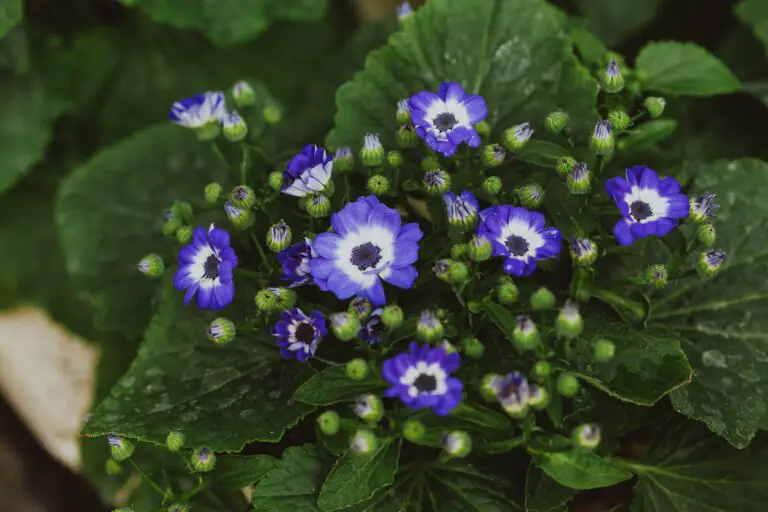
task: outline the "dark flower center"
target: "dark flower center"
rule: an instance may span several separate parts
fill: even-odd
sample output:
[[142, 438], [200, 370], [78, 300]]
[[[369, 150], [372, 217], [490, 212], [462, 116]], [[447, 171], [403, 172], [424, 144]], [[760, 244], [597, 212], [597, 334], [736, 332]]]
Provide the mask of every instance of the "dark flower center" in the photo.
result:
[[380, 253], [382, 249], [370, 242], [367, 242], [352, 249], [350, 261], [353, 265], [357, 267], [360, 271], [364, 271], [370, 268], [374, 268], [378, 264], [381, 259]]
[[519, 387], [519, 383], [515, 380], [511, 380], [505, 385], [504, 385], [499, 394], [503, 397], [510, 397], [517, 394]]
[[653, 214], [652, 210], [649, 204], [645, 202], [641, 201], [634, 201], [630, 206], [630, 214], [636, 221], [640, 221], [652, 216]]
[[206, 260], [204, 264], [204, 273], [203, 277], [209, 279], [215, 279], [219, 277], [219, 267], [220, 261], [217, 256], [212, 254]]
[[299, 342], [310, 344], [314, 340], [315, 330], [310, 324], [306, 323], [301, 323], [296, 327], [294, 338]]
[[432, 392], [436, 390], [437, 384], [436, 378], [434, 376], [425, 374], [420, 374], [413, 383], [414, 387], [420, 392]]
[[458, 122], [453, 113], [445, 112], [440, 114], [434, 118], [433, 123], [438, 131], [445, 132], [451, 130]]
[[510, 253], [515, 256], [521, 256], [527, 253], [529, 249], [529, 245], [526, 239], [520, 236], [516, 235], [510, 235], [507, 239], [505, 244]]

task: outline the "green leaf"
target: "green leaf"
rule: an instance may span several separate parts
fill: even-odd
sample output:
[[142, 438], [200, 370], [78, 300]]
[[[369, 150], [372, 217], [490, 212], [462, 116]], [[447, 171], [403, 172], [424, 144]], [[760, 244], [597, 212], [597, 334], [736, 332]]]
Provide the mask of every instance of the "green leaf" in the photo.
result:
[[[181, 294], [168, 283], [164, 287], [159, 309], [148, 330], [135, 361], [106, 398], [98, 405], [84, 428], [83, 433], [90, 436], [114, 433], [163, 445], [168, 432], [175, 428], [185, 433], [187, 446], [206, 445], [217, 451], [239, 451], [246, 443], [255, 441], [278, 442], [285, 430], [296, 424], [314, 408], [289, 400], [298, 384], [304, 377], [301, 365], [280, 360], [271, 340], [238, 338], [226, 346], [217, 346], [208, 341], [205, 331], [215, 314], [184, 307]], [[244, 295], [239, 300], [248, 302]]]
[[576, 66], [564, 29], [564, 15], [542, 0], [431, 0], [411, 18], [401, 31], [391, 37], [388, 45], [370, 54], [363, 71], [338, 90], [335, 128], [326, 139], [330, 147], [359, 145], [366, 132], [379, 132], [385, 145], [393, 145], [397, 126], [395, 114], [398, 101], [424, 89], [436, 90], [442, 81], [460, 82], [468, 92], [482, 94], [492, 113], [487, 120], [500, 130], [520, 122], [541, 119], [556, 107], [568, 111], [573, 119], [581, 119], [593, 115], [596, 89], [586, 90], [581, 82], [565, 81], [563, 73], [573, 73]]
[[609, 53], [609, 49], [591, 32], [586, 27], [575, 25], [570, 32], [570, 36], [575, 47], [584, 62], [594, 66], [601, 66], [605, 64], [606, 57]]
[[735, 8], [735, 14], [740, 20], [750, 26], [758, 39], [762, 42], [768, 53], [768, 4], [762, 0], [742, 0]]
[[216, 2], [197, 2], [191, 5], [186, 0], [120, 0], [123, 4], [137, 7], [145, 12], [156, 21], [163, 22], [182, 28], [198, 29], [218, 45], [225, 46], [249, 40], [261, 33], [274, 21], [283, 20], [319, 20], [324, 16], [327, 9], [327, 0], [220, 0]]
[[238, 490], [250, 485], [254, 484], [260, 480], [269, 472], [281, 464], [279, 460], [267, 455], [225, 455], [217, 458], [215, 469], [212, 475], [216, 486], [226, 490]]
[[61, 189], [56, 211], [67, 266], [77, 287], [94, 312], [96, 326], [104, 329], [120, 331], [131, 337], [141, 335], [150, 319], [151, 301], [157, 282], [146, 279], [136, 271], [136, 263], [148, 253], [159, 253], [169, 266], [175, 259], [174, 248], [162, 234], [163, 212], [179, 198], [193, 199], [201, 197], [204, 186], [213, 179], [222, 166], [208, 146], [197, 141], [192, 132], [176, 126], [164, 125], [152, 128], [106, 149], [71, 174]]
[[534, 139], [528, 142], [521, 153], [517, 155], [520, 160], [542, 167], [554, 167], [560, 159], [570, 155], [569, 151], [561, 146], [551, 142]]
[[0, 38], [5, 37], [9, 30], [23, 20], [23, 5], [22, 0], [0, 0]]
[[346, 365], [342, 364], [327, 368], [321, 372], [314, 375], [297, 389], [293, 399], [311, 405], [330, 405], [342, 401], [353, 400], [362, 394], [372, 392], [383, 389], [384, 384], [373, 375], [369, 375], [367, 379], [359, 381], [351, 379], [346, 373]]
[[652, 42], [643, 48], [637, 58], [636, 67], [645, 88], [671, 95], [707, 96], [737, 92], [742, 89], [741, 83], [722, 62], [703, 48], [692, 43], [666, 42]]
[[493, 323], [497, 326], [508, 341], [512, 342], [514, 338], [514, 331], [517, 323], [516, 318], [510, 311], [503, 306], [489, 300], [482, 301], [482, 307], [485, 312]]
[[[582, 490], [593, 489], [611, 486], [631, 478], [631, 473], [608, 462], [595, 453], [574, 447], [566, 451], [557, 451], [553, 452], [533, 451], [533, 462], [548, 475], [558, 483], [572, 489]], [[564, 438], [553, 438], [553, 448], [562, 449], [568, 446], [570, 441]]]
[[283, 454], [281, 462], [261, 479], [254, 489], [251, 502], [255, 510], [262, 512], [282, 512], [288, 510], [298, 512], [319, 512], [316, 502], [316, 497], [326, 471], [323, 462], [317, 454], [315, 447], [308, 445], [301, 447], [288, 447]]
[[631, 129], [626, 137], [622, 137], [619, 143], [620, 150], [627, 153], [636, 152], [651, 148], [673, 134], [677, 127], [677, 121], [670, 119], [657, 119], [646, 122], [640, 125], [636, 128]]
[[582, 14], [586, 18], [587, 26], [593, 32], [607, 45], [614, 46], [643, 29], [649, 23], [653, 20], [663, 0], [644, 0], [640, 2], [630, 3], [612, 0], [577, 0], [577, 4]]
[[[666, 394], [690, 381], [691, 369], [682, 350], [678, 338], [664, 331], [650, 330], [641, 330], [624, 324], [596, 318], [586, 318], [585, 323], [586, 330], [578, 346], [577, 361], [573, 373], [614, 397], [624, 401], [640, 405], [651, 406]], [[605, 339], [613, 342], [615, 346], [615, 357], [607, 362], [596, 362], [592, 354], [592, 345], [598, 339]]]
[[480, 471], [470, 464], [451, 461], [446, 464], [429, 471], [429, 488], [427, 493], [432, 503], [437, 501], [438, 507], [427, 510], [449, 510], [453, 512], [508, 512], [512, 510], [522, 510], [521, 506], [510, 496], [514, 493], [510, 486], [512, 479], [508, 474], [506, 479]]
[[721, 207], [718, 212], [717, 245], [729, 254], [730, 259], [721, 274], [706, 282], [695, 278], [671, 288], [667, 295], [652, 304], [651, 322], [675, 331], [694, 370], [694, 381], [672, 393], [672, 403], [678, 411], [707, 424], [709, 428], [737, 447], [745, 447], [759, 429], [768, 429], [768, 318], [765, 314], [768, 303], [768, 253], [763, 235], [768, 227], [768, 206], [757, 191], [762, 189], [768, 178], [768, 164], [759, 160], [743, 159], [732, 161], [718, 161], [701, 169], [695, 179], [692, 194], [708, 191], [717, 193]]
[[534, 464], [531, 463], [528, 470], [526, 482], [526, 489], [525, 508], [526, 512], [567, 512], [568, 508], [566, 504], [569, 501], [576, 495], [577, 491], [559, 484]]
[[348, 450], [335, 464], [323, 484], [317, 503], [321, 510], [326, 511], [344, 510], [351, 506], [362, 502], [371, 498], [377, 490], [392, 484], [398, 467], [401, 443], [401, 438], [388, 438], [381, 441], [380, 445], [374, 453], [366, 455], [359, 454]]
[[654, 512], [672, 510], [679, 512], [763, 512], [768, 501], [768, 466], [765, 462], [768, 455], [768, 446], [765, 439], [757, 441], [747, 449], [739, 451], [711, 435], [702, 428], [669, 428], [656, 436], [646, 458], [638, 462], [618, 459], [613, 461], [638, 475], [634, 490], [634, 498], [630, 510], [634, 512]]

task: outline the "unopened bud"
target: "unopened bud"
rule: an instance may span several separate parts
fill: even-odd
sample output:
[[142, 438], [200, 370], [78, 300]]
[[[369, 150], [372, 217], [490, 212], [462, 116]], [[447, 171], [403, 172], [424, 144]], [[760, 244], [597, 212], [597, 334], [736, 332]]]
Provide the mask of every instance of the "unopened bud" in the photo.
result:
[[216, 457], [213, 451], [205, 445], [194, 450], [191, 456], [191, 465], [195, 472], [209, 472], [214, 468], [216, 461]]
[[580, 388], [578, 380], [575, 376], [568, 374], [563, 374], [558, 377], [556, 385], [558, 393], [566, 398], [570, 398], [576, 395]]
[[335, 411], [329, 410], [324, 412], [317, 417], [317, 422], [321, 432], [327, 435], [334, 435], [339, 432], [341, 421], [339, 415]]
[[222, 191], [222, 187], [219, 183], [214, 182], [207, 184], [204, 190], [204, 198], [207, 204], [215, 204], [221, 196]]
[[395, 305], [389, 305], [384, 307], [381, 314], [381, 320], [384, 325], [388, 328], [393, 329], [401, 325], [404, 318], [404, 314], [402, 310], [399, 306]]
[[615, 352], [615, 345], [611, 341], [603, 339], [598, 339], [595, 343], [593, 347], [593, 354], [596, 361], [601, 362], [605, 362], [609, 361], [614, 358]]
[[353, 339], [359, 331], [361, 325], [358, 316], [347, 311], [345, 312], [335, 313], [330, 316], [330, 323], [335, 336], [341, 341], [348, 341]]
[[348, 377], [353, 380], [358, 381], [364, 380], [367, 376], [369, 372], [369, 368], [368, 364], [365, 360], [357, 358], [349, 361], [346, 366], [346, 372]]
[[232, 321], [222, 317], [213, 320], [209, 325], [207, 331], [207, 335], [210, 341], [211, 341], [218, 345], [223, 345], [232, 341], [235, 337], [236, 333], [236, 329], [235, 325]]
[[531, 299], [531, 305], [534, 311], [540, 311], [552, 309], [556, 306], [556, 297], [550, 290], [545, 287], [541, 287], [532, 294]]
[[368, 179], [367, 184], [367, 188], [369, 192], [377, 196], [385, 195], [390, 189], [390, 184], [389, 179], [382, 175], [373, 175]]
[[454, 458], [464, 458], [471, 452], [472, 446], [471, 436], [465, 431], [461, 430], [456, 430], [444, 435], [442, 442], [444, 452]]
[[137, 269], [146, 276], [153, 279], [162, 276], [164, 269], [164, 264], [162, 258], [156, 254], [149, 254], [140, 260], [137, 265]]
[[184, 434], [179, 431], [172, 431], [167, 435], [166, 440], [166, 446], [170, 452], [177, 452], [183, 448], [186, 439]]
[[370, 167], [375, 167], [381, 165], [383, 159], [384, 153], [378, 134], [365, 134], [363, 146], [360, 152], [360, 158], [363, 165]]
[[561, 132], [568, 124], [570, 120], [570, 116], [566, 112], [562, 111], [554, 111], [547, 115], [545, 121], [545, 125], [546, 129], [552, 133], [557, 134]]

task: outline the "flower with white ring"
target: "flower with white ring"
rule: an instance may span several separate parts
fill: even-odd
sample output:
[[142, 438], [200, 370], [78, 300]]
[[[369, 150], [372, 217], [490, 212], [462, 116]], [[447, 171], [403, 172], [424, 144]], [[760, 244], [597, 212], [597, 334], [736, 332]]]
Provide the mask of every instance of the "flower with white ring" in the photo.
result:
[[313, 193], [323, 192], [328, 186], [331, 180], [333, 172], [333, 157], [327, 153], [325, 149], [313, 144], [309, 144], [304, 147], [302, 151], [294, 156], [289, 162], [283, 172], [284, 184], [282, 192], [295, 197], [304, 197]]
[[326, 319], [320, 311], [314, 311], [308, 315], [295, 306], [292, 310], [282, 312], [279, 320], [272, 329], [272, 333], [277, 339], [281, 354], [284, 359], [294, 358], [301, 362], [305, 361], [313, 357], [320, 342], [327, 332]]
[[206, 92], [179, 101], [174, 103], [168, 117], [171, 121], [184, 127], [196, 129], [204, 126], [210, 123], [216, 123], [221, 122], [226, 113], [225, 106], [225, 101], [223, 92]]

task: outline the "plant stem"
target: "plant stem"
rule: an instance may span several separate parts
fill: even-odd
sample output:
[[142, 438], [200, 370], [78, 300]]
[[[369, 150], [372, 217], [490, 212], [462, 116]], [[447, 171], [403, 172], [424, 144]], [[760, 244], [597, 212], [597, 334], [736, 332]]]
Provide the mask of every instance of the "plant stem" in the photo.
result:
[[271, 261], [267, 257], [266, 253], [263, 248], [260, 241], [257, 236], [253, 233], [251, 233], [251, 236], [262, 260], [262, 264], [266, 264], [271, 274], [272, 268]]
[[162, 496], [164, 501], [169, 497], [173, 497], [173, 493], [168, 490], [164, 490], [145, 473], [136, 463], [133, 459], [129, 459], [129, 462], [142, 478], [145, 481], [156, 491]]
[[634, 321], [641, 322], [645, 320], [647, 315], [646, 308], [639, 302], [629, 299], [609, 290], [601, 288], [595, 288], [592, 296], [614, 308], [620, 313], [629, 313]]
[[242, 156], [240, 170], [240, 179], [242, 184], [247, 184], [248, 172], [250, 165], [250, 154], [248, 148], [245, 144], [240, 144]]

